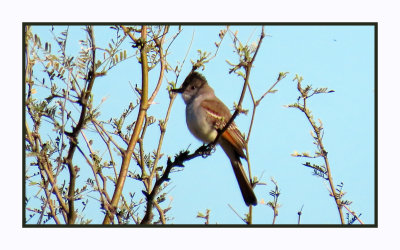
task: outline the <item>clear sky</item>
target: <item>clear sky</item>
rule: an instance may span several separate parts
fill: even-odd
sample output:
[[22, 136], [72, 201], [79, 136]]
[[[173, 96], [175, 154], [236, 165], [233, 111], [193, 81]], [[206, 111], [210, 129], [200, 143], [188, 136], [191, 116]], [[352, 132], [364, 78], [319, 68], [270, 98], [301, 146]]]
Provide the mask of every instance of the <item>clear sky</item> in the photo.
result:
[[[353, 202], [350, 207], [357, 212], [365, 223], [375, 223], [374, 197], [374, 26], [273, 26], [265, 25], [266, 34], [252, 70], [250, 83], [257, 100], [275, 81], [280, 72], [291, 72], [276, 86], [278, 92], [266, 96], [258, 107], [249, 145], [252, 173], [267, 184], [254, 189], [260, 204], [253, 208], [253, 224], [271, 224], [273, 216], [273, 210], [260, 202], [273, 200], [268, 191], [274, 188], [271, 177], [277, 181], [281, 190], [279, 214], [275, 224], [296, 224], [298, 210], [303, 207], [301, 222], [305, 224], [335, 224], [340, 222], [335, 204], [323, 180], [312, 175], [312, 170], [303, 166], [303, 162], [322, 163], [318, 160], [291, 157], [293, 151], [314, 153], [316, 149], [310, 134], [311, 128], [304, 115], [298, 110], [283, 107], [296, 102], [298, 94], [296, 84], [292, 80], [296, 74], [303, 76], [303, 84], [334, 89], [334, 93], [317, 95], [309, 99], [308, 106], [313, 113], [315, 120], [321, 119], [325, 129], [324, 144], [327, 149], [335, 184], [344, 183], [345, 199]], [[173, 224], [192, 224], [205, 222], [195, 217], [198, 213], [210, 209], [210, 224], [241, 224], [242, 220], [228, 207], [229, 203], [241, 216], [248, 211], [243, 201], [228, 159], [219, 147], [209, 158], [199, 158], [186, 162], [183, 171], [172, 173], [167, 197], [172, 200], [172, 208], [167, 214]], [[105, 76], [97, 79], [93, 90], [94, 104], [98, 105], [105, 98], [99, 119], [108, 120], [113, 117], [118, 117], [129, 104], [135, 101], [136, 96], [130, 85], [140, 84], [140, 69], [135, 57], [123, 62]], [[217, 95], [230, 109], [234, 102], [238, 102], [243, 82], [239, 77], [228, 73], [230, 67], [225, 61], [238, 62], [232, 46], [232, 37], [228, 34], [222, 43], [217, 55], [201, 73], [205, 76]], [[183, 31], [172, 45], [167, 58], [172, 67], [183, 60], [194, 33], [194, 39], [177, 85], [180, 85], [191, 69], [190, 59], [197, 60], [197, 49], [214, 53], [219, 31], [225, 26], [183, 26]], [[202, 144], [188, 132], [185, 120], [185, 105], [179, 96], [173, 106], [162, 149], [164, 155], [159, 164], [166, 165], [166, 155], [173, 156], [181, 150], [188, 148], [192, 151]], [[164, 117], [169, 101], [165, 81], [148, 114], [160, 119]], [[242, 43], [252, 43], [258, 40], [261, 26], [230, 26], [232, 32], [238, 31], [238, 36]], [[158, 142], [160, 128], [155, 124], [148, 128], [145, 147], [146, 152], [152, 152]], [[102, 223], [103, 216], [96, 201], [90, 200], [84, 215], [95, 223]], [[95, 27], [96, 42], [98, 47], [106, 47], [113, 33], [108, 27]], [[79, 47], [78, 40], [84, 38], [82, 28], [77, 26], [70, 29], [70, 54], [75, 53]], [[251, 116], [239, 115], [235, 121], [240, 129], [247, 134]], [[128, 179], [123, 193], [134, 192], [140, 195], [142, 187]], [[42, 38], [42, 43], [50, 38], [47, 25], [32, 29]], [[154, 89], [158, 73], [156, 69], [150, 76], [150, 92]], [[84, 183], [91, 173], [81, 167], [81, 179], [77, 183]], [[242, 106], [247, 109], [253, 109], [248, 91]], [[103, 155], [105, 149], [101, 141], [92, 145]], [[77, 153], [76, 164], [86, 166]], [[173, 74], [168, 73], [165, 79], [174, 80]], [[136, 164], [131, 162], [130, 170], [135, 171]], [[126, 42], [125, 47], [129, 54], [130, 44]], [[131, 114], [130, 121], [136, 119], [136, 114]], [[65, 27], [57, 27], [55, 31], [61, 31]], [[173, 26], [172, 33], [178, 28]]]

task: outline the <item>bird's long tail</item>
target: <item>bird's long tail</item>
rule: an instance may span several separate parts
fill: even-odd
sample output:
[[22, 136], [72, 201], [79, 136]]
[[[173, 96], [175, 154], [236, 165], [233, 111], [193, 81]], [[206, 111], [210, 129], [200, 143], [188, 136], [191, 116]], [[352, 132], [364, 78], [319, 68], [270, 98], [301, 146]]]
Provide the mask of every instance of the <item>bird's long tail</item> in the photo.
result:
[[232, 167], [241, 191], [244, 200], [247, 206], [253, 205], [257, 205], [257, 199], [250, 183], [246, 176], [246, 174], [244, 170], [239, 157], [236, 158], [238, 159], [231, 160]]

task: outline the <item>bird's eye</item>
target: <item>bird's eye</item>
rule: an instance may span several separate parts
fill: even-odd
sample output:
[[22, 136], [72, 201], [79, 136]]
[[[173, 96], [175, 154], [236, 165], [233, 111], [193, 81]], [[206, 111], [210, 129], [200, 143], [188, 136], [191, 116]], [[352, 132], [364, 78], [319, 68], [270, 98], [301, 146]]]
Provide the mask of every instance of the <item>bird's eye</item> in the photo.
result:
[[191, 87], [192, 91], [193, 90], [196, 88], [193, 84]]

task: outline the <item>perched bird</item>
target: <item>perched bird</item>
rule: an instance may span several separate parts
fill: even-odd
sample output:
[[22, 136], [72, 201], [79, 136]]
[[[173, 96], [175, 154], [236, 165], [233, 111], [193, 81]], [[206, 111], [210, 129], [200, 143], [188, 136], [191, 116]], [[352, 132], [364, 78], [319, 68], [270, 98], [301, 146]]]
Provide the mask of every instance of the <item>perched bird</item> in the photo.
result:
[[[214, 91], [208, 84], [206, 78], [198, 72], [191, 72], [186, 78], [180, 89], [174, 89], [173, 92], [181, 93], [186, 106], [186, 123], [191, 133], [200, 140], [205, 143], [209, 143], [214, 141], [217, 135], [219, 130], [223, 129], [226, 124], [231, 118], [231, 113], [225, 104], [215, 96]], [[247, 159], [243, 149], [245, 146], [245, 141], [243, 135], [233, 121], [219, 138], [217, 143], [221, 146], [224, 151], [229, 158], [244, 200], [247, 206], [253, 205], [257, 205], [257, 199], [255, 195], [241, 163], [240, 158]]]

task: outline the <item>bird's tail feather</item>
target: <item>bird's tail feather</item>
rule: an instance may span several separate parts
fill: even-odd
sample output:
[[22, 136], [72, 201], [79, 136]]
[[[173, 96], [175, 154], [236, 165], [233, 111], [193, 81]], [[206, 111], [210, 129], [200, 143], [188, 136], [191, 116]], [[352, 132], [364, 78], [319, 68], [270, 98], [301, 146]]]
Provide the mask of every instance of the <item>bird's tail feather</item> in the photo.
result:
[[244, 200], [247, 206], [253, 205], [257, 205], [257, 199], [250, 183], [246, 176], [246, 174], [244, 170], [240, 160], [239, 157], [238, 158], [232, 161], [231, 162], [233, 169], [235, 175], [241, 191]]

